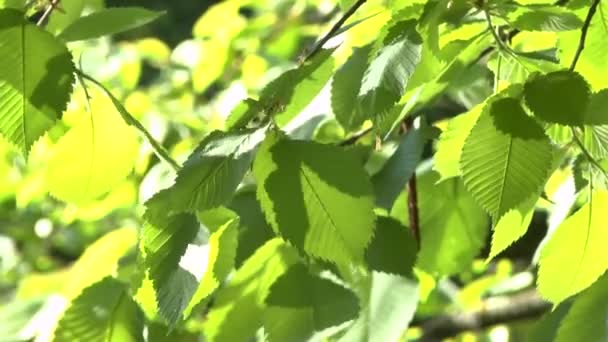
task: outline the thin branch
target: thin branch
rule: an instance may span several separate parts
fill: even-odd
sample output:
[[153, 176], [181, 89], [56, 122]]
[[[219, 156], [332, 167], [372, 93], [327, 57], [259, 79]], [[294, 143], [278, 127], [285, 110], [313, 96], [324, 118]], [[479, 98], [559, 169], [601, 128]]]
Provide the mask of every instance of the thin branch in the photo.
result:
[[522, 320], [535, 318], [540, 316], [551, 309], [551, 304], [545, 301], [537, 294], [535, 290], [529, 290], [510, 296], [489, 298], [482, 305], [482, 309], [471, 312], [463, 312], [434, 317], [422, 322], [418, 326], [423, 330], [423, 335], [420, 341], [439, 341], [443, 339], [455, 336], [460, 333], [467, 331], [476, 331], [496, 325], [510, 323]]
[[49, 4], [44, 12], [38, 21], [36, 25], [38, 26], [42, 26], [46, 20], [51, 14], [59, 5], [60, 0], [51, 0], [50, 4]]
[[371, 132], [373, 128], [371, 127], [354, 134], [350, 137], [338, 143], [338, 146], [349, 146], [354, 144], [361, 138]]
[[[418, 246], [420, 246], [421, 240], [420, 232], [419, 215], [418, 200], [417, 191], [417, 181], [416, 172], [414, 171], [408, 182], [406, 186], [406, 190], [408, 195], [408, 213], [410, 229], [415, 238], [418, 243]], [[413, 129], [413, 118], [409, 117], [404, 120], [402, 128], [402, 133], [405, 133]]]
[[322, 47], [336, 34], [348, 19], [368, 0], [357, 0], [343, 15], [332, 27], [329, 32], [325, 35], [317, 42], [309, 53], [303, 58], [303, 62], [307, 61], [314, 57], [317, 53], [321, 51]]
[[598, 6], [601, 0], [594, 0], [590, 7], [582, 27], [581, 30], [581, 35], [578, 46], [571, 64], [569, 69], [573, 72], [579, 59], [584, 49], [586, 37], [593, 17], [595, 14]]

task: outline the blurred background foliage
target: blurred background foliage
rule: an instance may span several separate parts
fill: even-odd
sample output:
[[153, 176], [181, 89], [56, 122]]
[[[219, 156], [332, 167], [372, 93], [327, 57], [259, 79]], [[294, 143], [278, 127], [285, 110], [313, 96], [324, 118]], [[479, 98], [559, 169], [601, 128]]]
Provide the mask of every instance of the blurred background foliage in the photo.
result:
[[[34, 146], [28, 162], [5, 142], [0, 141], [0, 341], [28, 340], [36, 336], [43, 341], [70, 296], [99, 279], [86, 279], [86, 268], [105, 268], [126, 253], [125, 265], [136, 266], [127, 259], [134, 256], [138, 230], [141, 224], [142, 203], [157, 191], [171, 184], [172, 171], [155, 156], [150, 146], [119, 119], [114, 107], [90, 88], [92, 103], [87, 103], [85, 90], [78, 86], [62, 121]], [[48, 28], [59, 32], [75, 16], [107, 6], [137, 6], [166, 11], [166, 15], [152, 24], [114, 37], [70, 44], [78, 63], [88, 73], [104, 83], [174, 156], [181, 163], [208, 132], [224, 128], [227, 117], [242, 100], [257, 95], [264, 85], [285, 70], [297, 64], [299, 58], [328, 27], [339, 11], [350, 6], [353, 0], [245, 0], [239, 1], [145, 0], [63, 0], [63, 12], [53, 12]], [[96, 130], [113, 148], [106, 161], [133, 170], [125, 179], [118, 172], [112, 183], [91, 185], [86, 199], [65, 190], [57, 180], [67, 177], [56, 177], [83, 167], [82, 160], [63, 158], [61, 141], [71, 127], [83, 127], [81, 134], [85, 134], [89, 110], [96, 119]], [[431, 315], [443, 311], [455, 295], [460, 307], [477, 308], [484, 293], [514, 272], [511, 262], [500, 262], [487, 274], [487, 266], [481, 261], [457, 278], [465, 289], [455, 294], [448, 289], [430, 291], [437, 285], [429, 279], [419, 313]], [[287, 127], [295, 135], [330, 142], [344, 139], [345, 132], [330, 115], [329, 92], [323, 91], [304, 114]], [[471, 108], [490, 94], [491, 74], [486, 67], [473, 67], [466, 78], [451, 86], [447, 97], [437, 106], [453, 114]], [[390, 15], [384, 6], [393, 0], [372, 0], [353, 19], [371, 18], [348, 31], [335, 57], [339, 66], [353, 49], [371, 41]], [[255, 250], [256, 239], [264, 240], [271, 234], [260, 212], [239, 212], [255, 228], [255, 233], [241, 228], [241, 234], [251, 243], [239, 247], [237, 265]], [[196, 332], [201, 326], [195, 321], [169, 334], [162, 325], [149, 330], [149, 340], [185, 341], [198, 340]], [[238, 212], [256, 202], [251, 192], [241, 191], [229, 206]], [[527, 278], [512, 286], [516, 288], [529, 286], [534, 280]], [[384, 149], [396, 148], [389, 143]], [[131, 272], [124, 266], [120, 272]], [[81, 180], [71, 179], [76, 185]]]

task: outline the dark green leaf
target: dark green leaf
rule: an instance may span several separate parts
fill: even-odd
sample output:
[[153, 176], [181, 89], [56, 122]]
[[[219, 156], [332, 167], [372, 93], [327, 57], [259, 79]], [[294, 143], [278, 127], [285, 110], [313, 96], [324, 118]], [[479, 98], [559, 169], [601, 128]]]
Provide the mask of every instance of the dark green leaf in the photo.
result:
[[374, 227], [374, 221], [372, 187], [363, 168], [354, 155], [334, 146], [302, 141], [295, 141], [269, 136], [260, 149], [254, 163], [254, 173], [258, 182], [258, 198], [269, 222], [274, 229], [298, 248], [313, 256], [339, 263], [347, 263], [356, 260], [362, 260], [364, 251], [370, 241]]
[[525, 84], [524, 91], [526, 103], [533, 112], [535, 116], [547, 122], [573, 126], [582, 126], [585, 122], [585, 114], [590, 94], [589, 86], [585, 80], [580, 74], [566, 70], [562, 70], [544, 75], [534, 77]]
[[291, 340], [298, 341], [308, 339], [313, 333], [342, 323], [357, 318], [359, 307], [357, 298], [352, 292], [330, 280], [311, 275], [303, 264], [295, 264], [285, 273], [277, 279], [270, 289], [266, 302], [267, 308], [264, 314], [264, 326], [270, 342]]
[[387, 217], [379, 217], [377, 220], [377, 227], [373, 238], [366, 252], [366, 257], [367, 263], [370, 269], [375, 271], [405, 276], [413, 276], [413, 267], [417, 258], [418, 245], [415, 239], [412, 235], [409, 229], [401, 224], [395, 219]]
[[565, 316], [561, 321], [557, 333], [556, 342], [582, 341], [597, 342], [607, 341], [608, 337], [608, 327], [606, 323], [608, 316], [606, 309], [608, 306], [608, 276], [605, 275], [600, 278], [589, 288], [576, 297], [573, 304]]
[[157, 12], [137, 7], [118, 7], [116, 8], [109, 8], [98, 11], [82, 17], [76, 20], [64, 29], [59, 35], [59, 38], [69, 42], [97, 38], [104, 36], [118, 33], [142, 26], [156, 19], [165, 13]]
[[376, 197], [376, 204], [380, 207], [390, 210], [395, 200], [402, 191], [413, 174], [422, 156], [423, 151], [427, 141], [437, 135], [436, 128], [425, 126], [409, 132], [403, 136], [396, 151], [386, 163], [380, 172], [374, 175], [372, 179]]
[[361, 107], [357, 100], [358, 94], [364, 74], [368, 66], [368, 59], [371, 49], [371, 44], [364, 47], [355, 49], [352, 55], [340, 69], [334, 74], [331, 90], [331, 99], [332, 109], [337, 120], [347, 131], [352, 131], [358, 129], [368, 117]]

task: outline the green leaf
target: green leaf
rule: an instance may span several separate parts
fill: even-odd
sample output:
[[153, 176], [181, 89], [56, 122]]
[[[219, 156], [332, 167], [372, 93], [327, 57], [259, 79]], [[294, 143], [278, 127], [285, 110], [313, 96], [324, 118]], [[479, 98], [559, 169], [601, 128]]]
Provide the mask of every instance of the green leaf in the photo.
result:
[[240, 219], [238, 242], [235, 264], [238, 267], [256, 251], [260, 247], [275, 236], [274, 232], [268, 223], [267, 223], [261, 208], [256, 198], [255, 191], [240, 191], [234, 197], [228, 207], [236, 213], [237, 213]]
[[425, 126], [418, 129], [410, 131], [402, 137], [398, 147], [395, 152], [380, 171], [372, 177], [372, 181], [376, 197], [376, 202], [377, 206], [390, 210], [395, 200], [402, 191], [413, 174], [422, 156], [424, 148], [428, 140], [433, 138], [436, 134], [436, 130], [432, 127]]
[[531, 5], [529, 6], [521, 6], [507, 16], [511, 25], [516, 28], [523, 31], [561, 31], [576, 30], [580, 28], [583, 23], [575, 13], [565, 8], [552, 5]]
[[277, 341], [304, 341], [311, 337], [314, 333], [356, 318], [359, 310], [358, 299], [351, 291], [327, 279], [311, 275], [303, 264], [299, 263], [291, 266], [287, 272], [280, 276], [272, 286], [265, 302], [267, 306], [264, 316], [264, 328], [270, 342]]
[[532, 111], [534, 115], [547, 122], [573, 126], [582, 126], [585, 122], [585, 113], [590, 94], [589, 85], [580, 74], [565, 70], [550, 73], [545, 75], [534, 77], [525, 84], [524, 91], [526, 103]]
[[586, 125], [608, 125], [608, 89], [602, 89], [602, 90], [592, 95], [591, 96], [585, 113], [585, 117], [584, 121]]
[[[204, 246], [206, 249], [206, 255], [202, 255], [206, 258], [206, 265], [204, 274], [197, 289], [184, 313], [185, 318], [189, 316], [193, 308], [208, 297], [220, 284], [228, 275], [232, 271], [235, 261], [237, 245], [238, 221], [233, 219], [227, 222], [211, 234], [208, 244]], [[194, 260], [195, 263], [201, 263], [201, 260]]]
[[[98, 10], [99, 5], [95, 3], [100, 1], [82, 0], [62, 0], [60, 4], [61, 11], [56, 10], [52, 11], [44, 28], [55, 36], [73, 22], [81, 17], [82, 13], [85, 8], [85, 3], [86, 3], [87, 11]], [[33, 0], [30, 2], [38, 2], [44, 9], [48, 4], [49, 0]]]
[[466, 113], [450, 119], [447, 126], [446, 130], [442, 132], [437, 143], [437, 150], [434, 156], [434, 164], [433, 169], [441, 175], [441, 179], [438, 181], [443, 181], [449, 178], [460, 176], [460, 160], [464, 144], [467, 137], [480, 116], [485, 105], [485, 102], [474, 107]]
[[122, 228], [113, 231], [103, 236], [88, 246], [69, 271], [68, 278], [62, 292], [68, 299], [73, 298], [80, 294], [83, 289], [99, 281], [103, 278], [111, 275], [117, 270], [120, 259], [126, 255], [137, 244], [137, 232], [131, 228]]
[[564, 302], [558, 306], [552, 311], [546, 314], [537, 321], [527, 335], [526, 342], [555, 342], [556, 340], [557, 333], [563, 319], [571, 308], [570, 302]]
[[362, 166], [355, 155], [335, 146], [303, 141], [295, 141], [269, 136], [260, 149], [256, 158], [253, 169], [258, 185], [257, 195], [263, 210], [273, 229], [298, 248], [312, 256], [338, 263], [348, 263], [354, 260], [361, 260], [373, 233], [374, 221], [372, 187]]
[[103, 9], [79, 18], [69, 25], [60, 33], [58, 37], [67, 42], [91, 39], [123, 32], [146, 24], [156, 19], [165, 13], [153, 11], [137, 7], [118, 7]]
[[126, 177], [131, 171], [136, 161], [139, 150], [138, 138], [134, 130], [123, 122], [110, 100], [100, 94], [93, 93], [90, 103], [91, 112], [87, 115], [82, 115], [74, 125], [58, 142], [53, 148], [52, 154], [48, 164], [46, 179], [49, 190], [53, 196], [64, 201], [80, 205], [89, 203], [109, 191]]
[[12, 9], [1, 9], [0, 14], [0, 54], [2, 58], [2, 64], [0, 68], [0, 133], [26, 156], [34, 142], [53, 126], [60, 117], [68, 102], [74, 81], [72, 57], [66, 47], [49, 33], [27, 21], [23, 13]]
[[417, 307], [419, 296], [418, 284], [411, 279], [395, 275], [378, 272], [371, 272], [369, 290], [366, 294], [369, 302], [362, 311], [359, 317], [339, 341], [344, 342], [365, 342], [388, 341], [399, 341], [413, 317]]
[[34, 319], [37, 312], [42, 308], [45, 303], [45, 298], [36, 298], [34, 299], [18, 299], [7, 302], [5, 302], [0, 310], [0, 331], [2, 331], [4, 341], [22, 341], [28, 339], [34, 339], [35, 332], [28, 332], [31, 323]]
[[[418, 203], [421, 239], [417, 262], [418, 267], [434, 275], [450, 275], [461, 271], [467, 268], [485, 244], [488, 232], [487, 216], [467, 192], [459, 179], [449, 179], [436, 185], [439, 178], [438, 174], [434, 172], [427, 172], [417, 175]], [[409, 222], [407, 193], [404, 191], [404, 196], [399, 198], [390, 214], [403, 222]]]
[[146, 223], [143, 229], [140, 245], [143, 257], [143, 266], [148, 273], [155, 289], [160, 315], [172, 326], [182, 318], [182, 313], [188, 305], [197, 289], [200, 277], [204, 271], [200, 269], [200, 262], [202, 252], [201, 247], [195, 243], [195, 239], [200, 229], [200, 225], [194, 216], [190, 214], [178, 214]]
[[366, 257], [367, 263], [370, 269], [375, 271], [392, 274], [413, 277], [412, 271], [416, 260], [418, 249], [418, 244], [408, 228], [404, 226], [398, 221], [389, 217], [379, 217], [377, 220], [377, 227], [373, 238], [366, 252]]
[[227, 131], [233, 131], [233, 130], [245, 128], [262, 110], [259, 102], [250, 98], [246, 99], [235, 107], [226, 120], [225, 124]]
[[608, 316], [606, 309], [608, 306], [608, 276], [604, 275], [596, 281], [593, 285], [576, 297], [574, 303], [560, 324], [557, 334], [556, 342], [582, 341], [597, 342], [606, 341], [608, 338], [608, 328], [606, 325], [606, 320]]
[[605, 222], [603, 214], [608, 208], [608, 192], [595, 192], [588, 203], [567, 219], [561, 224], [541, 251], [540, 264], [538, 279], [538, 288], [542, 296], [555, 303], [559, 303], [570, 296], [576, 294], [589, 286], [599, 278], [608, 268], [608, 256], [605, 252], [605, 242], [608, 237], [608, 232], [605, 228]]
[[214, 131], [206, 137], [189, 157], [178, 174], [174, 185], [159, 192], [146, 202], [147, 211], [145, 216], [149, 218], [182, 212], [195, 212], [215, 208], [229, 201], [251, 165], [254, 150], [263, 139], [266, 128], [254, 130], [245, 130], [233, 133]]
[[143, 316], [137, 305], [130, 297], [127, 291], [127, 286], [117, 280], [108, 277], [87, 288], [76, 298], [72, 302], [59, 321], [55, 333], [53, 342], [89, 341], [94, 342], [117, 342], [144, 341], [143, 334]]
[[539, 197], [538, 195], [533, 195], [532, 197], [504, 214], [498, 221], [493, 230], [490, 253], [486, 261], [488, 261], [494, 258], [499, 254], [524, 235], [527, 231], [533, 216], [535, 205]]
[[259, 101], [266, 109], [270, 109], [268, 114], [273, 115], [275, 123], [281, 127], [283, 127], [287, 124], [295, 117], [314, 99], [327, 83], [333, 74], [334, 64], [334, 60], [332, 56], [334, 49], [328, 49], [320, 52], [310, 60], [296, 68], [287, 71], [271, 82], [262, 90]]
[[204, 331], [207, 341], [214, 342], [218, 341], [247, 342], [263, 324], [263, 315], [266, 307], [265, 299], [268, 295], [270, 288], [277, 278], [287, 271], [298, 259], [297, 252], [278, 238], [269, 241], [262, 247], [238, 269], [227, 285], [218, 291], [214, 304], [204, 323]]
[[366, 70], [368, 66], [368, 57], [371, 51], [371, 44], [361, 48], [356, 48], [353, 52], [351, 56], [342, 67], [338, 69], [333, 78], [331, 90], [331, 103], [333, 112], [338, 122], [348, 131], [353, 131], [359, 128], [368, 117], [369, 113], [365, 113], [357, 100], [359, 90]]
[[529, 197], [540, 192], [549, 175], [552, 165], [553, 153], [551, 144], [540, 125], [525, 113], [518, 100], [511, 98], [504, 98], [492, 103], [487, 113], [482, 114], [473, 128], [464, 145], [461, 160], [461, 168], [464, 182], [467, 189], [481, 206], [489, 213], [495, 223], [506, 213], [519, 205]]
[[368, 112], [374, 115], [380, 115], [392, 107], [401, 97], [404, 93], [409, 79], [414, 72], [421, 58], [422, 44], [422, 39], [416, 30], [416, 23], [413, 19], [395, 23], [389, 28], [380, 48], [374, 54], [364, 75], [358, 97], [364, 112]]
[[598, 125], [596, 126], [584, 126], [583, 134], [582, 139], [583, 144], [587, 150], [594, 158], [599, 159], [604, 159], [608, 158], [608, 125]]

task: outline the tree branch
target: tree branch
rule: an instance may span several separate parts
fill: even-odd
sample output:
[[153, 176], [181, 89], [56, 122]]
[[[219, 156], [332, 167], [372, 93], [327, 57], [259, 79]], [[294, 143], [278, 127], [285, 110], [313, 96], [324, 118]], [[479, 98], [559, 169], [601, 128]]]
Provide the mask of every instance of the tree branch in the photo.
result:
[[582, 27], [581, 30], [581, 35], [578, 46], [571, 64], [569, 70], [574, 72], [577, 63], [584, 49], [586, 37], [593, 17], [595, 14], [598, 6], [601, 0], [594, 0], [590, 7]]
[[357, 0], [343, 15], [332, 27], [329, 32], [325, 35], [318, 41], [307, 55], [303, 58], [302, 62], [307, 61], [314, 57], [331, 38], [336, 34], [344, 24], [367, 0]]
[[417, 326], [423, 330], [423, 335], [420, 341], [436, 341], [450, 337], [466, 331], [474, 331], [486, 328], [494, 325], [539, 317], [551, 308], [551, 304], [545, 301], [539, 296], [535, 290], [528, 290], [512, 296], [508, 296], [496, 297], [488, 299], [483, 303], [483, 308], [473, 312], [464, 312], [434, 317], [426, 321], [422, 322]]
[[50, 4], [49, 4], [44, 12], [38, 21], [36, 25], [38, 26], [42, 26], [46, 20], [50, 15], [59, 5], [60, 0], [51, 0]]

